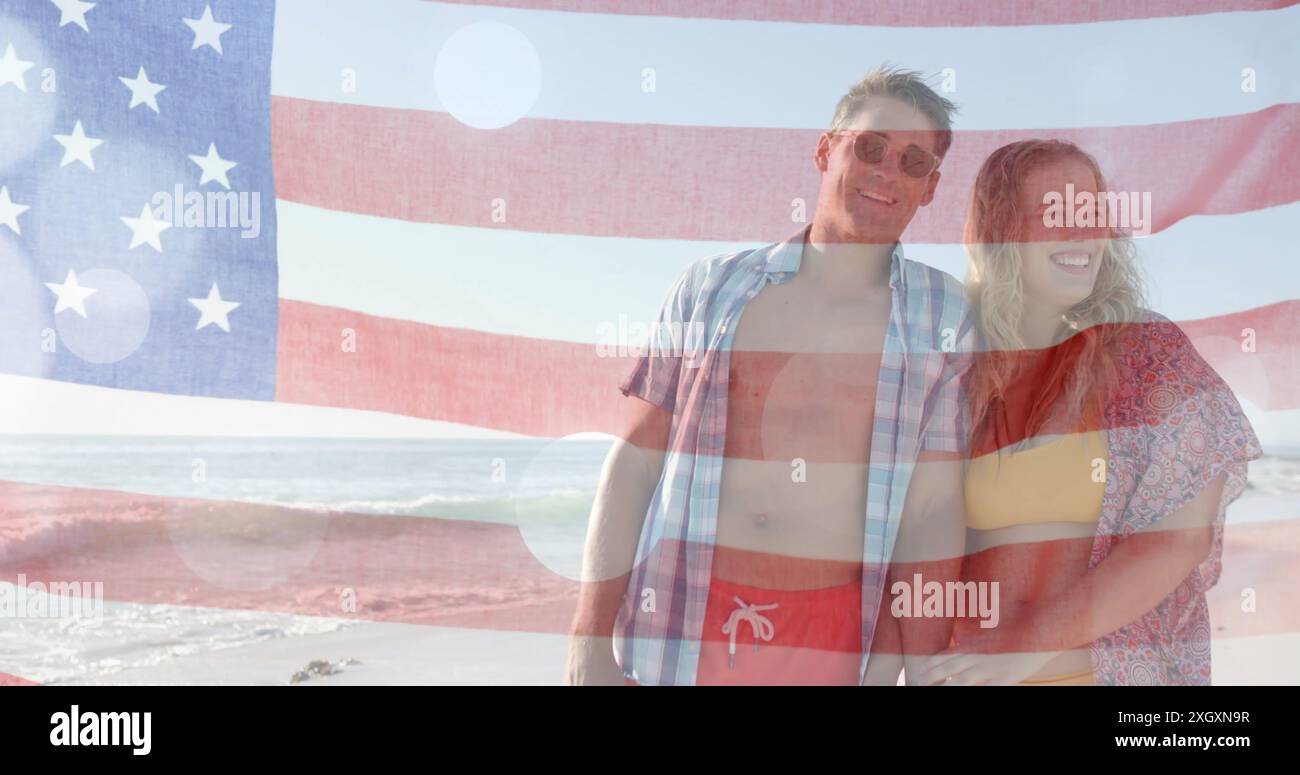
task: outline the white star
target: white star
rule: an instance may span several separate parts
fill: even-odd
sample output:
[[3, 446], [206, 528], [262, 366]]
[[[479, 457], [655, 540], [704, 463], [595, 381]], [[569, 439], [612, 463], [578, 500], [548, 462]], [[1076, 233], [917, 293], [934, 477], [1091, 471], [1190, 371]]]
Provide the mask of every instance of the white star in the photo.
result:
[[84, 305], [85, 299], [96, 293], [97, 289], [80, 286], [74, 271], [70, 269], [64, 283], [44, 283], [48, 288], [56, 294], [57, 298], [54, 314], [70, 309], [87, 319], [87, 313]]
[[87, 137], [84, 133], [81, 121], [77, 120], [71, 135], [53, 135], [54, 139], [64, 147], [65, 151], [60, 166], [66, 166], [74, 161], [80, 161], [93, 172], [94, 166], [91, 151], [103, 143], [102, 139]]
[[219, 54], [223, 53], [220, 39], [220, 35], [229, 30], [234, 25], [216, 22], [212, 14], [210, 5], [207, 5], [200, 20], [184, 18], [181, 20], [194, 31], [195, 35], [192, 50], [196, 49], [203, 45], [209, 45]]
[[138, 105], [144, 104], [151, 108], [155, 113], [159, 112], [156, 95], [167, 87], [150, 82], [143, 67], [140, 67], [135, 80], [124, 77], [118, 77], [132, 91], [132, 98], [128, 109], [132, 109]]
[[6, 187], [0, 185], [0, 224], [6, 225], [17, 234], [22, 234], [16, 217], [31, 208], [27, 205], [23, 205], [12, 202]]
[[25, 82], [24, 73], [34, 65], [34, 62], [18, 60], [11, 42], [7, 47], [3, 58], [0, 58], [0, 86], [11, 83], [15, 84], [21, 91], [28, 91]]
[[86, 12], [94, 8], [96, 4], [79, 0], [50, 0], [53, 4], [57, 6], [61, 12], [60, 27], [64, 26], [70, 23], [75, 23], [88, 33], [88, 27], [85, 17]]
[[200, 185], [210, 181], [218, 182], [225, 188], [229, 190], [230, 186], [227, 176], [227, 172], [238, 164], [237, 163], [222, 159], [215, 148], [215, 143], [211, 143], [206, 157], [195, 155], [189, 155], [189, 159], [201, 167], [202, 171]]
[[210, 324], [215, 324], [227, 333], [231, 331], [227, 315], [241, 304], [237, 302], [226, 301], [221, 298], [218, 286], [214, 283], [206, 299], [188, 298], [189, 302], [201, 311], [201, 315], [195, 330], [199, 330]]
[[137, 218], [124, 217], [120, 218], [133, 232], [132, 240], [128, 249], [132, 249], [142, 244], [148, 244], [161, 254], [162, 250], [159, 236], [161, 232], [171, 227], [170, 223], [157, 219], [147, 204], [142, 207], [141, 215]]

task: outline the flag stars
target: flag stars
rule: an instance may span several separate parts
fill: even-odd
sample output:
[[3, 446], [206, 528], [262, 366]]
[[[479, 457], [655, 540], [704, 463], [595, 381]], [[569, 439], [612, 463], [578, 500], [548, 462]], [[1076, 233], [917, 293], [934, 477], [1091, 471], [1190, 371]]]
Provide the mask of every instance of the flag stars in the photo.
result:
[[119, 77], [120, 81], [130, 89], [132, 93], [130, 105], [128, 109], [132, 109], [140, 104], [144, 104], [151, 108], [155, 113], [159, 113], [159, 108], [156, 99], [157, 95], [167, 87], [149, 81], [145, 69], [141, 66], [135, 79], [131, 79], [124, 77]]
[[0, 225], [8, 226], [15, 234], [22, 234], [16, 217], [28, 210], [31, 206], [14, 203], [11, 199], [6, 186], [0, 186]]
[[206, 156], [189, 155], [189, 159], [199, 166], [201, 170], [200, 186], [212, 180], [217, 182], [227, 189], [231, 189], [227, 176], [227, 172], [238, 164], [219, 157], [215, 143], [211, 143]]
[[132, 239], [128, 249], [133, 249], [142, 244], [148, 244], [158, 252], [162, 252], [160, 237], [161, 232], [171, 227], [171, 224], [166, 221], [157, 219], [146, 203], [145, 203], [138, 218], [122, 217], [121, 219], [132, 231]]
[[75, 24], [87, 32], [89, 31], [85, 16], [87, 12], [95, 7], [96, 3], [79, 0], [50, 0], [60, 10], [61, 14], [59, 26], [60, 28], [69, 24]]
[[199, 309], [201, 314], [195, 330], [200, 330], [213, 323], [228, 334], [231, 330], [227, 314], [242, 305], [238, 302], [228, 301], [222, 299], [217, 285], [214, 281], [207, 298], [188, 298], [189, 302]]
[[219, 54], [223, 54], [220, 37], [224, 33], [232, 28], [231, 24], [217, 22], [213, 17], [210, 5], [205, 5], [205, 9], [200, 19], [183, 18], [182, 21], [193, 30], [195, 36], [193, 42], [192, 51], [205, 45], [209, 46]]
[[20, 91], [27, 92], [24, 74], [27, 70], [34, 66], [33, 62], [18, 59], [11, 42], [6, 47], [4, 56], [0, 58], [0, 86], [15, 84]]
[[94, 171], [94, 164], [91, 152], [105, 141], [101, 139], [87, 137], [84, 132], [82, 122], [78, 119], [70, 135], [56, 134], [52, 137], [64, 147], [64, 153], [60, 167], [66, 166], [75, 161], [80, 161], [90, 170]]
[[65, 310], [72, 310], [84, 318], [88, 318], [85, 306], [85, 299], [96, 293], [97, 289], [80, 286], [74, 271], [69, 269], [66, 279], [63, 283], [56, 283], [48, 282], [44, 284], [56, 295], [57, 299], [54, 311], [55, 315]]

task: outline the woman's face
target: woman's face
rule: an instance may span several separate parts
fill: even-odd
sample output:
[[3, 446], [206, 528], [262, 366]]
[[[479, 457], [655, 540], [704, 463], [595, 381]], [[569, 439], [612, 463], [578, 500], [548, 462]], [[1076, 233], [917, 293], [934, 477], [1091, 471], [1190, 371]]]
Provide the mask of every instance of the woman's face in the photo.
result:
[[[1021, 233], [1025, 235], [1021, 248], [1023, 290], [1026, 302], [1052, 314], [1063, 313], [1089, 296], [1093, 291], [1106, 241], [1104, 228], [1078, 225], [1078, 206], [1066, 196], [1071, 183], [1074, 194], [1089, 191], [1096, 200], [1099, 185], [1089, 166], [1081, 160], [1065, 159], [1036, 169], [1028, 175], [1023, 186], [1020, 212], [1024, 213]], [[1050, 192], [1057, 196], [1053, 201], [1059, 203], [1054, 212], [1045, 200]], [[1065, 225], [1065, 209], [1076, 214], [1073, 225]], [[1094, 204], [1094, 223], [1097, 212]]]

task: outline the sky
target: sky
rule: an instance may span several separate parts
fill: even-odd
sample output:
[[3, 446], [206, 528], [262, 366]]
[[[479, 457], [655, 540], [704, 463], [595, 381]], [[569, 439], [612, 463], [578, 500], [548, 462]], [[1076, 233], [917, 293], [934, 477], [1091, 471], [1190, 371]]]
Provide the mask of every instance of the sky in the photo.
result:
[[[956, 129], [1103, 127], [1180, 122], [1246, 113], [1300, 100], [1300, 9], [1100, 23], [996, 28], [883, 28], [533, 11], [413, 0], [282, 0], [277, 4], [271, 91], [279, 97], [448, 113], [462, 123], [488, 133], [526, 119], [665, 125], [818, 130], [826, 126], [840, 94], [864, 71], [885, 61], [920, 70], [960, 105]], [[680, 269], [700, 257], [759, 244], [554, 235], [387, 221], [338, 218], [335, 232], [321, 227], [307, 207], [283, 201], [278, 204], [280, 295], [360, 308], [353, 258], [364, 249], [387, 279], [364, 288], [365, 301], [396, 317], [494, 332], [594, 343], [599, 322], [627, 309], [651, 315]], [[1175, 320], [1194, 319], [1300, 297], [1300, 264], [1289, 227], [1300, 219], [1300, 203], [1247, 213], [1192, 217], [1138, 242], [1154, 308]], [[55, 399], [86, 402], [79, 385], [37, 390], [51, 402], [42, 427], [47, 432], [165, 432], [180, 426], [199, 433], [245, 428], [278, 435], [479, 435], [475, 429], [340, 409], [254, 407], [251, 403], [203, 399], [206, 411], [162, 410], [134, 395], [97, 395], [100, 411], [82, 414]], [[1266, 447], [1300, 449], [1300, 412], [1263, 413], [1247, 405]], [[907, 255], [963, 277], [966, 261], [960, 245], [913, 243], [904, 237]], [[507, 259], [488, 277], [480, 263], [454, 259], [487, 251]], [[31, 397], [34, 387], [22, 378], [0, 378], [0, 393]], [[572, 293], [561, 311], [536, 290], [559, 284]], [[31, 418], [0, 418], [0, 431], [26, 432]], [[414, 294], [413, 286], [433, 271], [440, 286]], [[1243, 67], [1258, 73], [1253, 92], [1242, 90]], [[349, 72], [358, 89], [340, 89]], [[541, 258], [565, 257], [559, 270]], [[948, 202], [961, 202], [968, 192], [953, 191]], [[1258, 154], [1286, 153], [1287, 149], [1257, 148]]]

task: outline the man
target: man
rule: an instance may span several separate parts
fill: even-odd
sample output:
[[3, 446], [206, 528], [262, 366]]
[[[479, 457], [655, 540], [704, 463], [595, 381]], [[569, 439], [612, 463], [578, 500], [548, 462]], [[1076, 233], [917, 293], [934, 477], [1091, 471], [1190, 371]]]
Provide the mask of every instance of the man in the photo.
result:
[[912, 571], [956, 575], [951, 565], [963, 552], [958, 457], [962, 440], [957, 399], [969, 321], [960, 283], [943, 273], [904, 258], [898, 240], [918, 208], [933, 201], [942, 158], [951, 144], [951, 105], [911, 71], [879, 70], [865, 75], [839, 102], [830, 130], [820, 136], [813, 158], [822, 180], [813, 223], [781, 243], [700, 260], [683, 273], [663, 305], [650, 348], [620, 388], [631, 401], [625, 434], [608, 457], [593, 511], [584, 560], [584, 583], [571, 642], [567, 679], [571, 683], [704, 684], [732, 683], [896, 683], [903, 654], [931, 654], [947, 646], [950, 621], [893, 621], [881, 595], [895, 576], [911, 583]]

